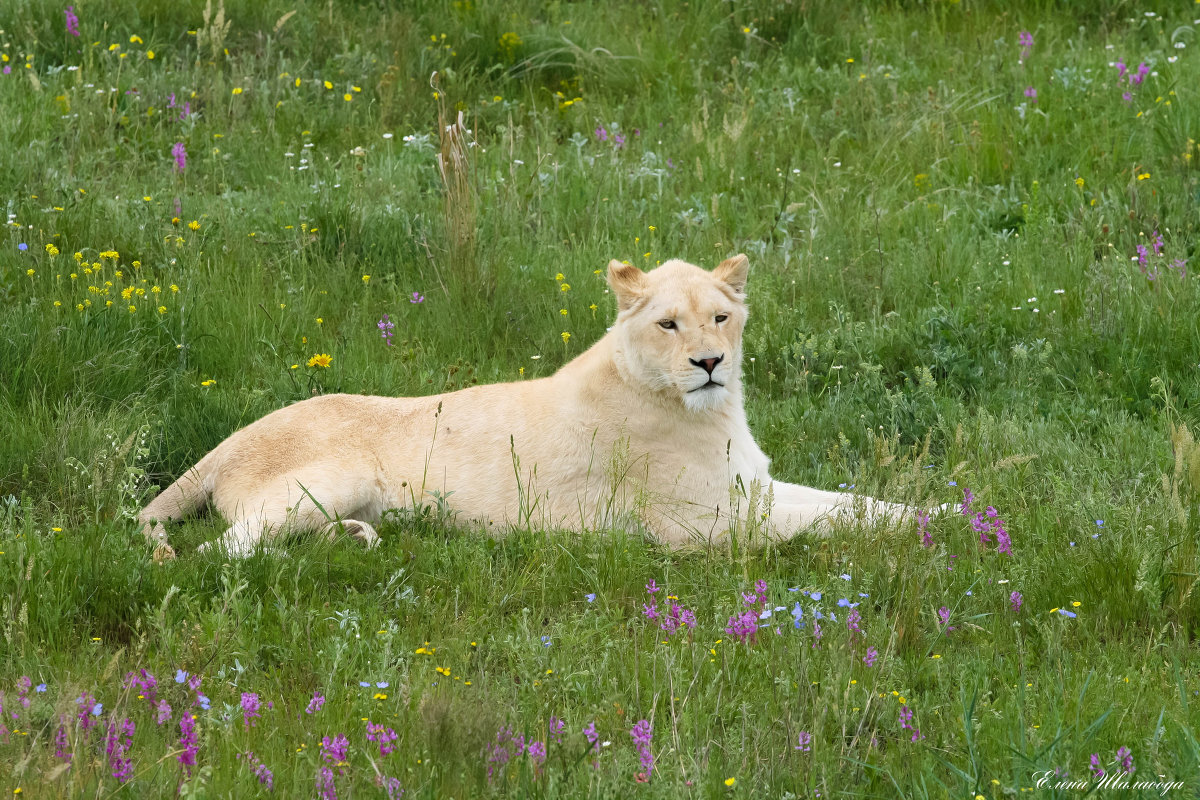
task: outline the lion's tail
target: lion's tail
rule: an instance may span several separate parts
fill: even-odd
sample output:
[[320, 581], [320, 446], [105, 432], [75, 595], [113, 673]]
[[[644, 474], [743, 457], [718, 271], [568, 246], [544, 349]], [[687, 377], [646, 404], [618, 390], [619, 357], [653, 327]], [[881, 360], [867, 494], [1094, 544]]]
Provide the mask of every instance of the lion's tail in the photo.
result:
[[168, 487], [157, 495], [139, 514], [138, 520], [143, 526], [143, 533], [150, 542], [156, 546], [154, 557], [158, 561], [174, 558], [174, 552], [168, 542], [164, 523], [185, 518], [198, 512], [204, 508], [212, 494], [217, 459], [215, 450], [206, 455], [194, 466]]

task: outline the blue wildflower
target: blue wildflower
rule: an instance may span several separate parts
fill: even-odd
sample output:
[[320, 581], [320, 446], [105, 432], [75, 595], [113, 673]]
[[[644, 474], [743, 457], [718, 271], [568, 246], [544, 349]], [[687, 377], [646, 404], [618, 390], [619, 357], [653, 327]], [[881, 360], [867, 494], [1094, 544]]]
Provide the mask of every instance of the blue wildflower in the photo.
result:
[[181, 684], [185, 682], [188, 677], [188, 673], [181, 669], [177, 669], [174, 679], [177, 684]]
[[588, 603], [592, 603], [595, 601], [596, 595], [595, 593], [589, 593], [584, 596]]
[[822, 593], [818, 591], [814, 591], [810, 596], [815, 601], [820, 601], [822, 598]]

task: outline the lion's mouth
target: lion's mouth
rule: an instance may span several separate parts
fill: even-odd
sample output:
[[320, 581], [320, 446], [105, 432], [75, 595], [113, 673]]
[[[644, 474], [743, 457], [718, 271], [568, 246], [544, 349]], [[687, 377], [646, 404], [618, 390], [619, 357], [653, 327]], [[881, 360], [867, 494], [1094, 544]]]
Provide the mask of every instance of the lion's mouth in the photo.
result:
[[709, 389], [715, 387], [724, 387], [724, 384], [715, 381], [710, 379], [707, 383], [699, 387], [697, 387], [689, 391], [688, 393]]

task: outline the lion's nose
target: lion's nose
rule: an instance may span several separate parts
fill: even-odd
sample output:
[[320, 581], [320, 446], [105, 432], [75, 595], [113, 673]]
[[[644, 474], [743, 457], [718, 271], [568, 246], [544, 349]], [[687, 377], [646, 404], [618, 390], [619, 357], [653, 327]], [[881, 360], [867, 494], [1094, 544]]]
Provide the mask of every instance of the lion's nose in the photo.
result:
[[689, 359], [690, 363], [698, 367], [702, 367], [710, 375], [711, 375], [716, 366], [723, 361], [723, 356], [719, 356], [717, 357], [708, 358], [697, 360], [693, 359]]

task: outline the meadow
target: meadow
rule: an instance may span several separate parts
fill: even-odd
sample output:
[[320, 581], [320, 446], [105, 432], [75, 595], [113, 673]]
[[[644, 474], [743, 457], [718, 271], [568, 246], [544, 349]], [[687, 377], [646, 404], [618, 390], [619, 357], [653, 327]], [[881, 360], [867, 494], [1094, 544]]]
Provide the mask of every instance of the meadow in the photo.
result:
[[[1200, 445], [1200, 350], [1196, 250], [1200, 200], [1200, 4], [950, 0], [850, 3], [782, 1], [410, 2], [7, 0], [0, 12], [0, 175], [5, 215], [0, 268], [0, 792], [18, 797], [954, 797], [1195, 796], [1200, 789]], [[158, 566], [133, 520], [138, 508], [233, 431], [275, 409], [322, 392], [419, 395], [548, 375], [601, 337], [616, 313], [602, 271], [611, 257], [648, 267], [676, 256], [709, 267], [738, 251], [751, 258], [744, 372], [750, 425], [782, 480], [915, 502], [971, 502], [925, 525], [848, 529], [757, 550], [671, 552], [631, 531], [514, 530], [498, 538], [456, 523], [442, 496], [388, 515], [379, 550], [307, 538], [241, 561], [195, 550], [225, 527], [209, 516], [170, 529], [179, 558]]]

